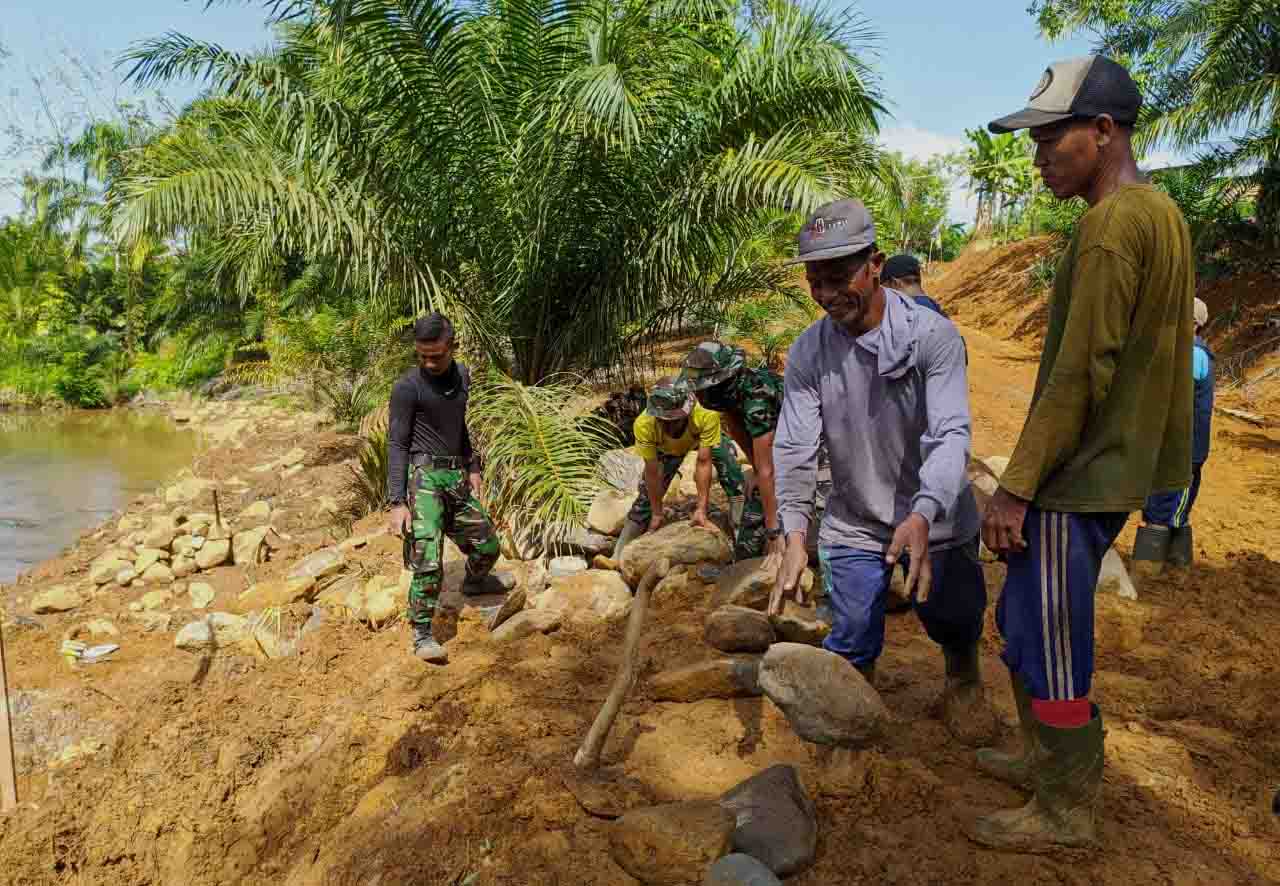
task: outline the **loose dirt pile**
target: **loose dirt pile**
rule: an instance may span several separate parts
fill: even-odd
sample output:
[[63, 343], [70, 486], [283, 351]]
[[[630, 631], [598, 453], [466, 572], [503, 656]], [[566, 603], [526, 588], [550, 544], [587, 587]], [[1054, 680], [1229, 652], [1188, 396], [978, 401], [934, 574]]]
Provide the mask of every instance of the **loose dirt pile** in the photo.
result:
[[[24, 760], [20, 811], [0, 821], [0, 882], [36, 884], [635, 884], [609, 857], [609, 822], [586, 812], [564, 784], [570, 762], [613, 677], [624, 626], [574, 623], [506, 645], [492, 642], [476, 608], [464, 610], [448, 667], [427, 669], [409, 655], [409, 632], [401, 622], [375, 631], [334, 609], [301, 637], [296, 655], [272, 660], [236, 647], [195, 655], [173, 648], [174, 631], [202, 614], [179, 595], [169, 629], [148, 631], [127, 606], [147, 590], [110, 586], [73, 613], [30, 616], [32, 593], [58, 583], [84, 584], [87, 565], [114, 540], [106, 530], [4, 592], [7, 649]], [[788, 883], [1259, 883], [1280, 881], [1280, 829], [1270, 811], [1271, 794], [1280, 784], [1280, 676], [1275, 667], [1275, 638], [1280, 635], [1280, 505], [1259, 483], [1274, 482], [1277, 433], [1220, 419], [1195, 518], [1201, 552], [1195, 569], [1133, 602], [1100, 601], [1101, 647], [1094, 693], [1109, 728], [1101, 851], [1050, 859], [979, 851], [961, 833], [963, 818], [1021, 802], [1020, 794], [976, 773], [971, 752], [951, 740], [939, 720], [942, 660], [912, 615], [891, 616], [879, 687], [896, 720], [889, 737], [865, 752], [823, 750], [800, 740], [767, 698], [656, 703], [647, 687], [653, 673], [713, 656], [701, 639], [713, 589], [693, 575], [655, 595], [639, 688], [620, 715], [603, 754], [628, 808], [666, 801], [710, 799], [773, 763], [794, 763], [818, 806], [818, 864]], [[285, 575], [298, 560], [347, 536], [334, 514], [357, 440], [269, 410], [250, 419], [237, 438], [202, 455], [192, 473], [237, 492], [229, 517], [265, 497], [284, 542], [265, 564], [210, 572], [219, 611], [252, 583]], [[991, 328], [1014, 334], [1026, 318], [995, 325], [1007, 306], [977, 328], [966, 324], [978, 453], [1008, 453], [1025, 414], [1035, 369], [1033, 348], [987, 335]], [[400, 550], [374, 516], [351, 527], [352, 536], [372, 536], [345, 552], [350, 576], [398, 578]], [[57, 654], [63, 633], [94, 617], [113, 620], [121, 650], [105, 663], [70, 668]], [[1007, 727], [1014, 718], [990, 615], [982, 660], [992, 695]], [[982, 293], [943, 283], [935, 293], [965, 324]], [[250, 471], [297, 446], [307, 451], [302, 471], [289, 478]], [[279, 610], [286, 631], [313, 617], [300, 602]], [[1003, 568], [987, 571], [993, 605]], [[449, 566], [447, 588], [461, 582], [460, 562]], [[158, 502], [152, 495], [130, 507], [141, 515]], [[986, 285], [988, 298], [1021, 299]]]

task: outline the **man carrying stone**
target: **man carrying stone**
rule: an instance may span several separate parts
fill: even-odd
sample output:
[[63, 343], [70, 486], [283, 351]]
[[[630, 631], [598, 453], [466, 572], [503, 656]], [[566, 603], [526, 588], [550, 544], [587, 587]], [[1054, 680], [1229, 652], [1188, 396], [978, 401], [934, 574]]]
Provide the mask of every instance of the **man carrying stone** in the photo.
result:
[[1007, 560], [1006, 582], [996, 613], [1022, 725], [1023, 749], [1016, 755], [980, 750], [977, 764], [991, 775], [1034, 791], [1023, 808], [987, 815], [968, 826], [970, 837], [989, 847], [1032, 851], [1093, 844], [1103, 771], [1104, 735], [1099, 709], [1090, 700], [1094, 647], [1094, 594], [1102, 559], [1126, 521], [1153, 490], [1184, 488], [1191, 483], [1194, 271], [1189, 230], [1174, 202], [1141, 179], [1130, 145], [1142, 95], [1126, 69], [1106, 57], [1090, 56], [1050, 64], [1024, 109], [988, 125], [997, 134], [1029, 128], [1043, 182], [1059, 201], [1082, 197], [1090, 208], [1080, 219], [1055, 277], [1039, 370], [1028, 418], [984, 518], [983, 537], [988, 549]]
[[499, 541], [479, 499], [482, 490], [479, 457], [473, 450], [466, 422], [470, 377], [468, 369], [454, 359], [455, 342], [452, 322], [437, 312], [416, 320], [414, 331], [417, 367], [406, 372], [393, 386], [390, 402], [388, 438], [388, 487], [391, 531], [404, 538], [404, 566], [414, 572], [408, 595], [408, 619], [413, 629], [414, 654], [425, 662], [446, 664], [448, 653], [432, 633], [432, 621], [443, 582], [443, 546], [446, 535], [468, 556], [464, 592], [480, 593], [492, 585], [495, 590], [506, 584], [508, 579], [489, 575], [499, 556]]
[[729, 500], [732, 520], [739, 521], [744, 503], [744, 474], [737, 461], [733, 444], [721, 427], [720, 415], [697, 404], [685, 382], [666, 378], [657, 382], [648, 397], [646, 412], [636, 418], [634, 424], [635, 450], [646, 462], [639, 492], [613, 551], [613, 560], [618, 562], [627, 543], [647, 531], [656, 531], [663, 523], [663, 497], [688, 453], [697, 449], [697, 460], [694, 471], [697, 499], [691, 522], [694, 527], [712, 528], [707, 513], [713, 463], [722, 488]]
[[951, 733], [968, 744], [987, 740], [995, 722], [983, 696], [977, 652], [986, 604], [984, 577], [978, 558], [979, 517], [966, 474], [970, 442], [968, 395], [963, 350], [957, 330], [948, 319], [879, 283], [885, 256], [876, 249], [874, 225], [862, 202], [846, 199], [822, 206], [800, 230], [798, 262], [803, 262], [813, 298], [827, 313], [798, 338], [789, 350], [782, 412], [774, 445], [780, 516], [787, 536], [786, 551], [770, 605], [777, 612], [786, 593], [803, 594], [798, 580], [807, 561], [806, 542], [820, 436], [827, 440], [833, 487], [819, 532], [819, 559], [835, 619], [824, 648], [841, 655], [871, 681], [884, 642], [886, 597], [894, 564], [907, 559], [906, 589], [930, 638], [942, 647], [945, 662], [944, 719]]
[[782, 530], [778, 521], [774, 476], [773, 441], [783, 396], [783, 379], [766, 367], [746, 368], [743, 350], [709, 340], [698, 345], [685, 359], [680, 379], [689, 385], [698, 401], [704, 408], [720, 413], [723, 426], [746, 454], [754, 472], [754, 485], [736, 529], [735, 557], [740, 560], [768, 554], [771, 560], [768, 568], [775, 568], [783, 549]]

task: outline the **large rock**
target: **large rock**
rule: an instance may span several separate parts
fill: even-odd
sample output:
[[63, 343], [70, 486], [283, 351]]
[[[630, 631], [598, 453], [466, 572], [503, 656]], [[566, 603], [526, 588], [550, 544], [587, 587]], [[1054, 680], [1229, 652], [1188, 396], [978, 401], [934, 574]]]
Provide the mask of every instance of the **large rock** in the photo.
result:
[[878, 693], [851, 664], [835, 653], [801, 644], [781, 643], [773, 645], [765, 655], [760, 667], [759, 680], [762, 691], [781, 709], [798, 735], [813, 743], [856, 747], [863, 746], [880, 735], [889, 720], [889, 713]]
[[185, 578], [193, 574], [197, 571], [197, 564], [194, 556], [183, 555], [175, 558], [172, 562], [170, 568], [175, 579]]
[[617, 541], [610, 536], [580, 526], [575, 528], [563, 537], [556, 541], [554, 547], [561, 554], [572, 555], [589, 559], [598, 554], [606, 554], [611, 553]]
[[64, 612], [74, 610], [85, 602], [84, 597], [73, 588], [67, 585], [57, 585], [33, 596], [31, 603], [32, 611], [36, 614], [47, 614]]
[[708, 870], [702, 886], [782, 886], [782, 882], [763, 863], [749, 855], [734, 853], [717, 860]]
[[168, 604], [173, 598], [172, 593], [167, 590], [154, 590], [143, 594], [139, 601], [143, 611], [154, 611]]
[[214, 485], [210, 481], [193, 477], [181, 481], [169, 487], [165, 492], [165, 503], [170, 504], [179, 504], [191, 502], [202, 495]]
[[492, 634], [494, 640], [500, 642], [514, 642], [539, 633], [549, 633], [559, 628], [562, 622], [562, 614], [552, 610], [524, 610], [517, 613], [495, 629]]
[[140, 552], [133, 566], [136, 572], [140, 574], [145, 574], [147, 570], [157, 563], [168, 560], [169, 556], [168, 552], [160, 549], [152, 548], [143, 548]]
[[95, 585], [104, 585], [110, 583], [121, 570], [127, 568], [132, 568], [132, 562], [113, 555], [108, 557], [104, 556], [94, 561], [89, 570], [89, 578]]
[[[717, 590], [712, 603], [718, 606], [729, 604], [764, 611], [767, 607], [769, 598], [776, 582], [776, 571], [763, 569], [764, 558], [751, 558], [736, 562], [721, 571], [716, 578]], [[812, 594], [814, 579], [813, 572], [806, 568], [801, 577], [801, 585], [807, 596]]]
[[311, 600], [315, 596], [316, 582], [312, 577], [298, 579], [276, 580], [257, 583], [239, 595], [233, 607], [236, 612], [242, 614], [274, 607], [284, 607], [296, 602]]
[[232, 560], [235, 565], [254, 565], [267, 560], [267, 550], [266, 537], [270, 529], [266, 526], [235, 533], [232, 540]]
[[1112, 594], [1128, 600], [1137, 600], [1138, 596], [1136, 590], [1123, 562], [1116, 550], [1112, 548], [1107, 551], [1102, 561], [1100, 573], [1095, 592], [1099, 594]]
[[610, 850], [614, 861], [627, 873], [646, 884], [693, 884], [699, 882], [709, 865], [728, 851], [736, 823], [734, 815], [714, 801], [670, 804], [630, 811], [615, 822], [609, 829]]
[[215, 591], [213, 587], [206, 583], [192, 583], [188, 590], [191, 606], [196, 609], [204, 609], [211, 605], [215, 597]]
[[115, 580], [116, 584], [121, 587], [127, 587], [138, 576], [136, 571], [130, 564], [119, 571], [116, 575]]
[[214, 568], [227, 562], [231, 555], [231, 539], [208, 539], [196, 553], [195, 560], [197, 567], [201, 570], [206, 570]]
[[645, 464], [643, 459], [630, 450], [620, 449], [606, 452], [602, 458], [600, 465], [601, 475], [614, 490], [625, 494], [629, 493], [633, 499], [643, 476]]
[[697, 564], [706, 562], [723, 564], [732, 561], [732, 547], [727, 537], [717, 529], [709, 530], [692, 527], [686, 520], [661, 527], [657, 532], [648, 533], [631, 542], [624, 551], [620, 565], [622, 575], [631, 586], [637, 585], [650, 565], [660, 559], [667, 558], [672, 566]]
[[365, 585], [363, 603], [357, 610], [357, 618], [375, 628], [382, 626], [399, 616], [403, 610], [405, 597], [400, 591], [396, 580], [376, 575]]
[[758, 680], [760, 657], [752, 656], [714, 659], [659, 673], [653, 677], [650, 683], [650, 694], [658, 701], [692, 702], [710, 698], [729, 698], [758, 696], [761, 692]]
[[747, 854], [764, 863], [775, 875], [787, 877], [807, 869], [815, 861], [818, 833], [815, 805], [806, 792], [795, 767], [780, 764], [769, 768], [734, 787], [721, 798], [720, 804], [735, 815], [737, 825], [732, 838], [734, 852]]
[[342, 571], [346, 565], [344, 553], [335, 546], [317, 551], [295, 565], [289, 574], [289, 578], [305, 578], [309, 577], [317, 580]]
[[818, 619], [814, 609], [800, 605], [791, 600], [786, 600], [782, 613], [770, 616], [770, 620], [781, 641], [791, 643], [801, 643], [813, 646], [820, 646], [830, 632], [830, 625]]
[[240, 616], [224, 612], [212, 612], [202, 619], [185, 625], [175, 637], [175, 647], [190, 652], [202, 652], [214, 646], [222, 648], [237, 644], [247, 633], [249, 624], [248, 620]]
[[[490, 632], [495, 631], [514, 616], [524, 610], [530, 593], [523, 587], [519, 587], [510, 591], [502, 604], [488, 620], [487, 627]], [[541, 593], [540, 589], [534, 593]]]
[[573, 575], [587, 571], [588, 565], [584, 558], [576, 556], [561, 556], [552, 559], [549, 566], [549, 574], [552, 579]]
[[607, 570], [589, 570], [582, 573], [553, 579], [549, 587], [530, 601], [530, 608], [558, 612], [567, 620], [580, 622], [605, 621], [624, 618], [629, 614], [632, 603], [632, 596], [629, 588], [618, 574]]
[[270, 504], [264, 500], [259, 500], [252, 503], [240, 513], [239, 518], [242, 523], [260, 523], [270, 520], [272, 510]]
[[708, 615], [704, 631], [704, 639], [707, 644], [721, 651], [732, 653], [737, 652], [757, 653], [764, 652], [775, 640], [775, 631], [768, 617], [759, 611], [739, 606], [730, 605], [719, 608]]
[[590, 528], [607, 536], [615, 536], [620, 533], [636, 496], [634, 489], [629, 492], [620, 492], [610, 487], [597, 494], [588, 513], [587, 524]]
[[144, 583], [152, 585], [166, 585], [170, 584], [174, 581], [175, 577], [169, 566], [163, 562], [156, 562], [146, 569], [139, 577]]
[[179, 533], [179, 527], [177, 521], [170, 516], [156, 517], [142, 539], [145, 547], [163, 550], [169, 550]]

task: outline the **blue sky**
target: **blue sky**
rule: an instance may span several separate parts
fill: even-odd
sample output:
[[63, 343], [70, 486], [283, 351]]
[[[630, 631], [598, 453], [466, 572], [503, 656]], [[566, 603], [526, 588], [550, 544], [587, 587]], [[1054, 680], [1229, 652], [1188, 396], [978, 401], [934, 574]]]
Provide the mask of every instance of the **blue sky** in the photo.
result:
[[[984, 125], [987, 120], [1021, 107], [1050, 59], [1087, 53], [1087, 41], [1076, 40], [1050, 46], [1039, 39], [1024, 0], [927, 0], [913, 3], [876, 1], [853, 6], [880, 35], [873, 52], [894, 117], [885, 121], [883, 139], [887, 146], [918, 158], [963, 147], [965, 129]], [[202, 0], [15, 0], [0, 21], [0, 44], [11, 54], [0, 63], [0, 181], [34, 160], [12, 129], [47, 135], [59, 125], [85, 113], [102, 113], [115, 98], [131, 94], [112, 62], [135, 41], [174, 30], [240, 50], [263, 46], [267, 40], [261, 2], [221, 3], [206, 11]], [[962, 189], [956, 190], [951, 213], [959, 221], [971, 215]], [[193, 87], [166, 89], [167, 97], [177, 106], [194, 95]], [[13, 189], [0, 187], [0, 215], [16, 208]], [[43, 113], [42, 92], [53, 106], [53, 113]], [[88, 62], [89, 72], [81, 72], [71, 59]], [[40, 77], [44, 86], [38, 90], [32, 77]]]

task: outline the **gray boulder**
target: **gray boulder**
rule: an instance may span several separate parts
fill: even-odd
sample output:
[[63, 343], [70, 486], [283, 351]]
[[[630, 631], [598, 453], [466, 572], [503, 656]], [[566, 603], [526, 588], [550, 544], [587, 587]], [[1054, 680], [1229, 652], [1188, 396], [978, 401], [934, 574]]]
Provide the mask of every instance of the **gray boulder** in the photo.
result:
[[772, 646], [763, 658], [759, 674], [760, 688], [784, 713], [792, 727], [800, 737], [819, 744], [861, 747], [871, 742], [882, 733], [890, 718], [889, 712], [877, 692], [850, 663], [835, 653], [801, 644], [780, 643]]
[[806, 792], [794, 766], [780, 764], [768, 768], [731, 789], [721, 798], [720, 804], [736, 816], [737, 825], [732, 838], [734, 851], [752, 856], [778, 876], [787, 877], [805, 870], [813, 864], [816, 856], [818, 830], [815, 805]]
[[721, 858], [711, 865], [703, 881], [703, 886], [782, 886], [781, 881], [763, 863], [749, 855], [734, 853]]

